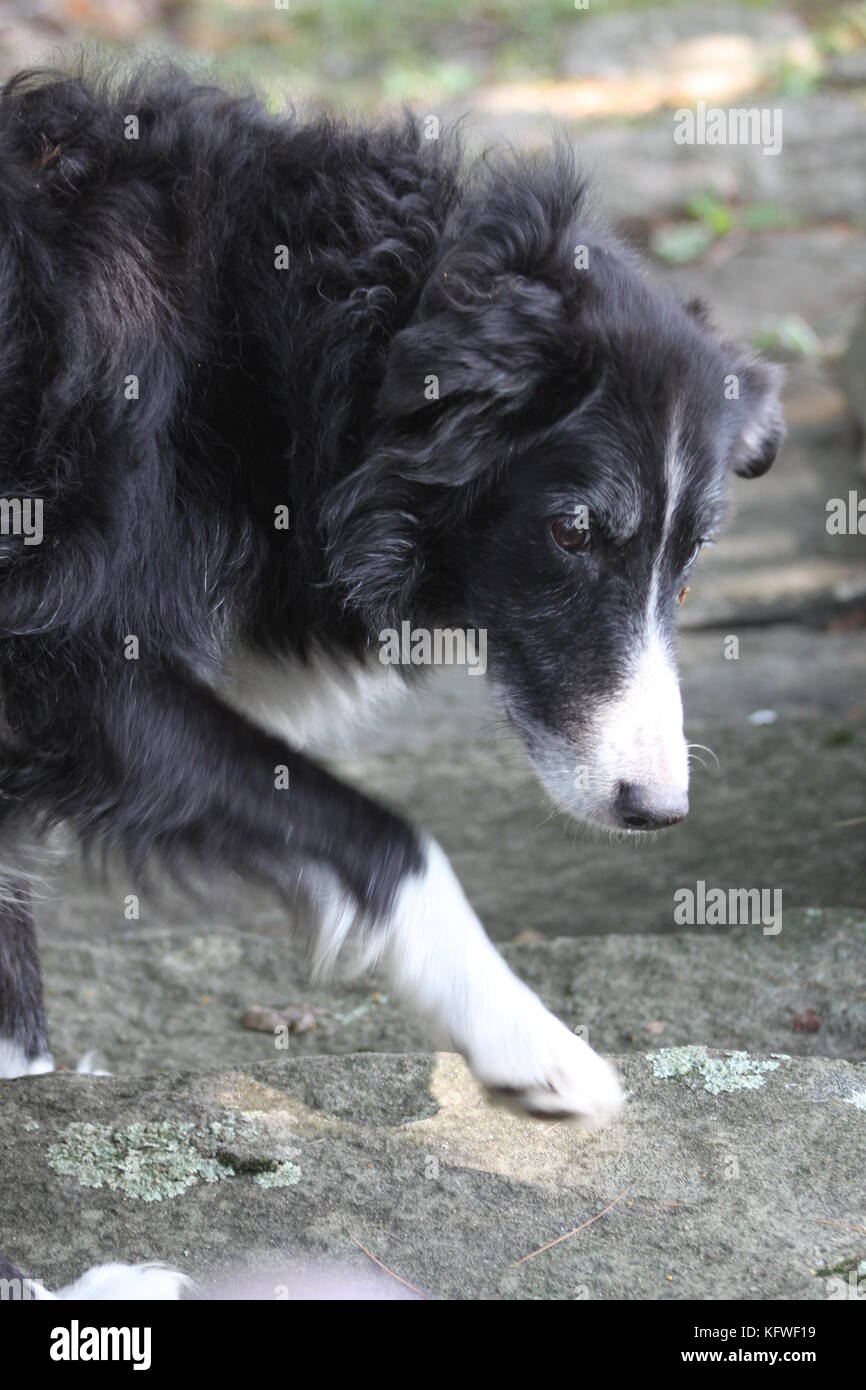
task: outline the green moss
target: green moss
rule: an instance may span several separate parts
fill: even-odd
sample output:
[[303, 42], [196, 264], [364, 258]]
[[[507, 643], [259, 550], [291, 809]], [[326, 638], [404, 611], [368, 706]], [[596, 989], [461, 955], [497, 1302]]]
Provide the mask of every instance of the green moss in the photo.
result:
[[846, 1276], [856, 1270], [859, 1277], [866, 1274], [866, 1261], [856, 1256], [842, 1260], [832, 1267], [822, 1267], [814, 1271], [817, 1277], [827, 1278], [835, 1276]]
[[709, 1058], [706, 1047], [695, 1045], [662, 1049], [645, 1055], [652, 1064], [655, 1077], [664, 1079], [679, 1078], [693, 1089], [700, 1087], [711, 1094], [758, 1088], [764, 1084], [764, 1073], [779, 1069], [780, 1061], [776, 1058], [761, 1060], [752, 1058], [745, 1051], [730, 1051], [720, 1058]]
[[825, 747], [847, 747], [856, 742], [857, 737], [854, 731], [845, 727], [838, 727], [828, 732], [824, 737], [823, 742]]
[[272, 1172], [278, 1164], [276, 1160], [262, 1156], [239, 1156], [233, 1153], [217, 1153], [218, 1159], [232, 1168], [235, 1175], [254, 1175]]

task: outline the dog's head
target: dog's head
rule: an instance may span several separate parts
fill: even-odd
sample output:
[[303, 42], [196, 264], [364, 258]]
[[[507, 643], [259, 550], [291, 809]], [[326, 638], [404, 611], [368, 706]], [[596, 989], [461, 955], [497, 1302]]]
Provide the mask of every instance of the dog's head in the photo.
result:
[[539, 776], [557, 804], [581, 819], [614, 828], [649, 829], [679, 821], [688, 810], [688, 767], [674, 645], [675, 612], [701, 550], [720, 528], [729, 474], [752, 478], [769, 468], [782, 438], [778, 370], [712, 332], [701, 310], [651, 286], [627, 252], [583, 215], [581, 190], [567, 158], [542, 169], [519, 164], [493, 174], [465, 209], [411, 323], [393, 341], [377, 405], [378, 427], [368, 458], [337, 492], [331, 512], [332, 575], [364, 618], [371, 638], [409, 618], [414, 625], [457, 625], [486, 630], [488, 670], [502, 707], [525, 741]]

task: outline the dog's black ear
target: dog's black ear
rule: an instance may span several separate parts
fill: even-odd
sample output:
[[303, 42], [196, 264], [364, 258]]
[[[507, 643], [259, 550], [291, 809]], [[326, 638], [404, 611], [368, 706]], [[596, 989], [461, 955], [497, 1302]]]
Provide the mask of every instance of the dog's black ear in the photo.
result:
[[740, 477], [753, 478], [766, 473], [775, 459], [785, 434], [784, 421], [780, 397], [784, 376], [782, 368], [776, 364], [752, 359], [726, 382], [726, 399], [728, 390], [738, 393], [729, 397], [731, 406], [735, 410], [736, 437], [730, 453], [730, 465]]
[[[491, 461], [489, 448], [467, 448], [471, 432], [486, 422], [492, 434], [513, 432], [522, 413], [534, 414], [541, 403], [552, 409], [574, 347], [561, 294], [548, 284], [517, 274], [501, 274], [477, 287], [455, 286], [452, 292], [445, 284], [437, 306], [398, 334], [392, 344], [375, 409], [382, 423], [419, 443], [425, 434], [436, 441], [436, 450], [409, 449], [405, 465], [418, 481], [461, 486]], [[572, 409], [577, 395], [571, 392]]]
[[592, 351], [575, 330], [578, 277], [567, 274], [573, 221], [583, 190], [570, 153], [562, 150], [545, 166], [519, 160], [492, 171], [471, 194], [438, 264], [425, 283], [411, 320], [389, 345], [363, 460], [329, 495], [321, 520], [329, 566], [330, 583], [371, 634], [411, 616], [431, 585], [437, 538], [460, 524], [517, 448], [587, 399], [597, 373]]
[[419, 582], [428, 567], [429, 536], [458, 523], [523, 438], [579, 404], [584, 391], [574, 330], [569, 333], [565, 306], [559, 293], [548, 284], [516, 274], [501, 274], [481, 292], [478, 284], [454, 297], [449, 290], [396, 337], [389, 351], [384, 379], [377, 398], [375, 428], [365, 460], [329, 496], [323, 517], [331, 582], [373, 634], [411, 615]]

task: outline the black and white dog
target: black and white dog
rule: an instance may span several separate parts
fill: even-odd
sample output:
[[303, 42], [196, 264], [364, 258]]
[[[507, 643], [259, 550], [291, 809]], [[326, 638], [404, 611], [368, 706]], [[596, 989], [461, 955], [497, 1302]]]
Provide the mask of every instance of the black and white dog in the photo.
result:
[[571, 160], [562, 150], [539, 162], [507, 154], [467, 171], [453, 139], [427, 140], [416, 122], [371, 128], [270, 117], [257, 104], [161, 71], [119, 81], [28, 73], [8, 82], [0, 100], [0, 682], [0, 808], [5, 888], [0, 925], [0, 1075], [51, 1069], [26, 877], [15, 846], [56, 822], [127, 855], [137, 869], [155, 852], [173, 866], [247, 872], [290, 894], [313, 881], [320, 909], [313, 956], [322, 968], [348, 948], [428, 1022], [433, 1040], [461, 1051], [488, 1092], [533, 1115], [603, 1120], [621, 1104], [614, 1071], [545, 1009], [490, 944], [440, 848], [389, 810], [335, 779], [300, 750], [330, 693], [344, 709], [386, 682], [378, 635], [395, 627], [485, 630], [491, 687], [556, 804], [587, 822], [634, 833], [672, 824], [686, 816], [688, 773], [674, 651], [674, 614], [691, 566], [720, 523], [729, 474], [752, 477], [768, 469], [782, 437], [777, 371], [711, 331], [701, 311], [650, 285], [627, 251], [595, 222]]

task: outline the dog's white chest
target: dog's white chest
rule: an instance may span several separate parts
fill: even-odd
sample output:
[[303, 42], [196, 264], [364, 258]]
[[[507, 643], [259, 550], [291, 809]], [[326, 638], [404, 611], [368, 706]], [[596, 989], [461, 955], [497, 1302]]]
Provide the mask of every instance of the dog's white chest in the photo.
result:
[[392, 701], [405, 691], [405, 683], [394, 670], [377, 662], [342, 664], [322, 654], [305, 663], [293, 658], [274, 658], [239, 646], [232, 649], [227, 660], [219, 692], [224, 700], [258, 725], [288, 740], [296, 749], [313, 743], [338, 746], [347, 733], [382, 703]]

